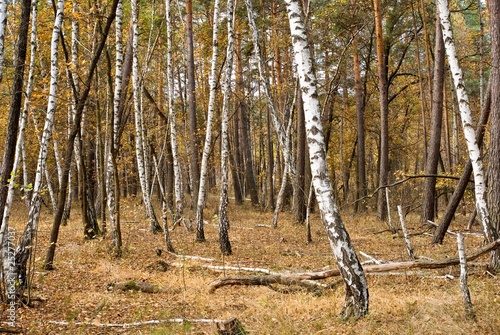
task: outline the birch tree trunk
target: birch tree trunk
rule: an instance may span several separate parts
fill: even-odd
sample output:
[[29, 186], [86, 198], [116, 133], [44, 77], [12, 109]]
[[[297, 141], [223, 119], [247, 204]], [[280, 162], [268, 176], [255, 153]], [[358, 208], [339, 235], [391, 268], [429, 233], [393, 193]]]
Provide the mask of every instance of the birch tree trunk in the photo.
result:
[[139, 179], [142, 193], [143, 200], [147, 216], [150, 222], [150, 229], [152, 233], [160, 232], [162, 229], [158, 222], [152, 205], [146, 173], [146, 158], [144, 133], [143, 116], [142, 107], [140, 101], [141, 84], [139, 79], [138, 48], [139, 31], [138, 22], [138, 0], [134, 0], [132, 2], [133, 40], [132, 44], [133, 50], [132, 80], [133, 88], [134, 111], [135, 119], [135, 133], [136, 155]]
[[220, 250], [225, 255], [231, 255], [232, 251], [228, 233], [229, 227], [229, 220], [227, 216], [228, 194], [228, 178], [229, 170], [228, 166], [229, 146], [229, 136], [228, 132], [229, 116], [231, 85], [234, 49], [234, 9], [233, 0], [227, 0], [227, 20], [228, 36], [226, 58], [226, 65], [224, 73], [223, 92], [223, 103], [221, 123], [221, 187], [219, 209], [218, 218], [219, 216], [219, 238]]
[[172, 157], [174, 173], [174, 188], [176, 208], [175, 218], [179, 218], [183, 215], [184, 198], [183, 193], [182, 174], [179, 161], [178, 145], [177, 144], [176, 115], [173, 102], [174, 88], [174, 77], [172, 61], [172, 35], [171, 12], [170, 0], [166, 0], [166, 6], [167, 38], [167, 75], [168, 97], [169, 116], [170, 124]]
[[121, 0], [117, 4], [115, 27], [115, 79], [114, 86], [113, 109], [111, 114], [108, 135], [109, 142], [107, 160], [107, 204], [110, 217], [110, 227], [112, 239], [112, 245], [113, 253], [118, 256], [121, 255], [122, 242], [120, 218], [120, 193], [118, 185], [118, 170], [116, 161], [118, 152], [119, 144], [120, 114], [120, 105], [123, 87], [123, 63], [124, 59], [123, 50], [123, 37], [122, 33], [123, 13], [123, 4]]
[[286, 4], [292, 38], [294, 61], [297, 67], [304, 106], [307, 139], [309, 148], [312, 179], [317, 200], [323, 222], [327, 231], [329, 240], [345, 284], [346, 294], [344, 308], [341, 314], [342, 318], [361, 317], [368, 313], [369, 301], [369, 294], [365, 275], [351, 243], [350, 238], [344, 226], [338, 209], [333, 198], [333, 188], [328, 175], [324, 140], [322, 129], [318, 96], [316, 85], [316, 77], [313, 70], [312, 59], [308, 45], [302, 17], [302, 11], [298, 0], [285, 0]]
[[[93, 76], [96, 70], [98, 63], [106, 42], [112, 24], [116, 16], [117, 5], [119, 0], [114, 0], [111, 5], [104, 29], [102, 31], [102, 36], [99, 42], [96, 43], [97, 47], [90, 62], [88, 73], [83, 85], [83, 89], [77, 100], [78, 102], [75, 117], [75, 121], [68, 138], [68, 143], [73, 143], [81, 129], [81, 123], [83, 111], [87, 101], [92, 86]], [[61, 186], [58, 197], [58, 207], [54, 216], [54, 220], [50, 235], [50, 243], [47, 252], [44, 264], [44, 268], [48, 270], [52, 270], [60, 227], [62, 220], [67, 192], [69, 172], [71, 168], [71, 162], [73, 158], [74, 146], [68, 144], [65, 154]]]
[[210, 91], [206, 124], [206, 133], [201, 165], [199, 189], [198, 200], [196, 214], [196, 240], [201, 242], [205, 241], [203, 222], [203, 212], [205, 204], [206, 190], [206, 182], [208, 171], [209, 155], [211, 150], [212, 134], [212, 128], [214, 115], [217, 78], [216, 74], [218, 53], [218, 34], [219, 12], [219, 0], [214, 0], [214, 12], [213, 23], [211, 71], [209, 77], [209, 81]]
[[464, 135], [473, 169], [475, 189], [476, 207], [481, 219], [481, 223], [484, 234], [487, 241], [491, 242], [495, 240], [496, 233], [490, 222], [489, 214], [486, 201], [486, 189], [484, 181], [484, 174], [480, 149], [476, 139], [475, 131], [471, 119], [471, 113], [468, 96], [465, 87], [462, 71], [460, 67], [456, 53], [450, 19], [450, 14], [447, 0], [437, 0], [437, 9], [439, 13], [445, 48], [457, 96], [458, 104], [461, 117]]
[[58, 0], [57, 4], [57, 8], [51, 42], [51, 60], [50, 81], [48, 101], [46, 116], [38, 158], [35, 180], [33, 187], [33, 192], [28, 217], [28, 221], [20, 243], [16, 250], [15, 256], [16, 272], [19, 284], [19, 293], [22, 293], [27, 284], [27, 262], [32, 250], [34, 237], [37, 230], [37, 226], [40, 214], [43, 176], [45, 172], [49, 146], [52, 134], [56, 107], [56, 101], [58, 85], [57, 83], [59, 70], [58, 57], [58, 47], [63, 19], [64, 13], [64, 0]]

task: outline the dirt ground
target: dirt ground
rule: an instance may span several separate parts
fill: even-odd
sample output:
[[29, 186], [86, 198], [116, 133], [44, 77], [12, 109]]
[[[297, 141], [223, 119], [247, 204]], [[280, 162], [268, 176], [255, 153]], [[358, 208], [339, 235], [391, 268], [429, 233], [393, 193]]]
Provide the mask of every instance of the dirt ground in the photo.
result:
[[[122, 205], [122, 226], [124, 253], [120, 259], [109, 255], [110, 235], [90, 241], [83, 240], [83, 227], [78, 211], [74, 211], [68, 226], [62, 227], [56, 252], [55, 269], [50, 271], [43, 270], [42, 265], [47, 248], [52, 218], [50, 212], [44, 212], [40, 221], [32, 275], [31, 306], [19, 305], [16, 310], [15, 328], [27, 334], [218, 334], [214, 321], [237, 318], [249, 334], [498, 334], [500, 330], [500, 279], [486, 272], [487, 254], [469, 265], [469, 287], [476, 319], [466, 319], [459, 284], [459, 268], [455, 266], [441, 269], [371, 274], [367, 275], [370, 293], [370, 313], [360, 320], [341, 321], [338, 316], [343, 307], [344, 291], [343, 284], [315, 293], [291, 287], [225, 286], [209, 294], [209, 283], [222, 276], [266, 275], [244, 269], [259, 268], [282, 273], [288, 273], [319, 270], [336, 266], [324, 229], [316, 213], [311, 219], [313, 243], [305, 243], [305, 226], [294, 223], [290, 213], [281, 213], [278, 229], [271, 229], [272, 213], [253, 208], [249, 205], [229, 206], [230, 233], [233, 255], [225, 257], [219, 252], [217, 220], [213, 205], [206, 210], [205, 243], [195, 243], [195, 233], [179, 225], [171, 233], [171, 239], [178, 256], [167, 254], [162, 234], [152, 235], [149, 231], [142, 207], [134, 200], [125, 200]], [[361, 252], [383, 261], [404, 261], [408, 258], [401, 234], [391, 235], [384, 223], [374, 220], [374, 215], [357, 215], [343, 213], [344, 222], [362, 262], [369, 261]], [[439, 260], [457, 256], [456, 239], [449, 235], [442, 246], [431, 245], [430, 229], [420, 225], [417, 218], [408, 215], [406, 219], [416, 257]], [[11, 221], [18, 239], [21, 235], [28, 215], [21, 203], [13, 214]], [[147, 293], [135, 290], [122, 290], [113, 285], [120, 282], [137, 283], [145, 281], [159, 292]], [[483, 239], [473, 234], [466, 234], [466, 250], [474, 250], [482, 245]], [[7, 328], [8, 309], [3, 305], [0, 315], [1, 327]], [[457, 217], [451, 228], [460, 231], [468, 218]], [[330, 278], [321, 282], [332, 283], [340, 278]]]

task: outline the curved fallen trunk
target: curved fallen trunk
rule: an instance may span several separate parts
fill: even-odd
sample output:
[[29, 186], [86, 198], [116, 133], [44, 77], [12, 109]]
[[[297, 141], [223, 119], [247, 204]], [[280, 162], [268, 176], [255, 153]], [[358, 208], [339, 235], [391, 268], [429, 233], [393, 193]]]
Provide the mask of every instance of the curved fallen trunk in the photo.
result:
[[[209, 292], [212, 293], [219, 288], [224, 286], [239, 285], [261, 285], [268, 286], [272, 284], [293, 285], [303, 286], [309, 289], [313, 286], [306, 280], [317, 280], [340, 276], [340, 271], [336, 269], [316, 272], [308, 272], [278, 275], [250, 276], [228, 277], [219, 278], [209, 284]], [[460, 264], [459, 257], [449, 259], [434, 261], [427, 261], [419, 260], [370, 265], [363, 268], [365, 273], [369, 273], [386, 272], [398, 270], [423, 269], [437, 269]], [[468, 262], [474, 260], [487, 253], [500, 248], [500, 239], [496, 240], [483, 246], [467, 256], [466, 258]]]

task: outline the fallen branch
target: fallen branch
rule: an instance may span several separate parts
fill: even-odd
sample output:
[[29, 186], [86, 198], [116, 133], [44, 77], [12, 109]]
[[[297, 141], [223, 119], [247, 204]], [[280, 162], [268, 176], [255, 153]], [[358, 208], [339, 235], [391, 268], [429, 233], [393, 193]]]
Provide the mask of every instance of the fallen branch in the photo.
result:
[[225, 323], [230, 322], [230, 320], [208, 319], [197, 319], [175, 318], [170, 318], [172, 319], [152, 320], [139, 322], [127, 323], [106, 323], [84, 322], [78, 322], [56, 321], [49, 321], [49, 324], [52, 324], [62, 326], [84, 326], [107, 327], [117, 327], [124, 328], [141, 326], [146, 325], [150, 325], [166, 323], [201, 323], [210, 324]]
[[234, 285], [257, 286], [270, 286], [274, 284], [279, 284], [289, 286], [298, 286], [306, 289], [310, 292], [317, 293], [321, 293], [321, 290], [326, 287], [317, 283], [305, 280], [296, 279], [289, 277], [286, 275], [269, 275], [265, 276], [246, 276], [228, 277], [220, 278], [216, 280], [209, 284], [209, 293], [212, 293], [219, 288], [223, 286]]
[[[310, 282], [303, 282], [306, 280], [316, 280], [339, 276], [341, 272], [337, 269], [315, 272], [309, 272], [290, 274], [279, 275], [257, 276], [226, 277], [217, 279], [209, 284], [209, 292], [212, 293], [217, 289], [224, 286], [233, 285], [263, 285], [265, 286], [273, 284], [294, 285], [302, 286], [307, 288], [311, 287]], [[460, 264], [459, 258], [451, 258], [451, 259], [432, 261], [424, 261], [420, 260], [370, 265], [364, 267], [364, 273], [370, 273], [385, 272], [402, 270], [417, 269], [437, 269]], [[500, 239], [499, 239], [480, 248], [466, 257], [467, 261], [471, 261], [483, 255], [500, 247]]]

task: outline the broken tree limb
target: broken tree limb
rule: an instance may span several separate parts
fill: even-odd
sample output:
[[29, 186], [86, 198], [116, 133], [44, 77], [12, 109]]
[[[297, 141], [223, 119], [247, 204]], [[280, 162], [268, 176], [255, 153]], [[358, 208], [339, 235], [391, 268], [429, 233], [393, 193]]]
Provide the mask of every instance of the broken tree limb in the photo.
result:
[[465, 255], [466, 255], [465, 251], [464, 238], [462, 234], [457, 234], [458, 251], [460, 263], [460, 286], [463, 298], [465, 309], [467, 319], [475, 319], [475, 315], [472, 304], [470, 293], [467, 282], [467, 261]]
[[208, 319], [198, 319], [176, 318], [170, 318], [172, 319], [152, 320], [144, 321], [140, 322], [126, 323], [105, 323], [83, 322], [78, 322], [56, 321], [49, 321], [49, 324], [52, 324], [62, 326], [83, 326], [106, 327], [113, 327], [124, 328], [141, 326], [146, 325], [152, 325], [166, 323], [200, 323], [211, 324], [224, 323], [230, 320]]
[[209, 293], [212, 293], [219, 288], [225, 286], [237, 285], [252, 286], [270, 286], [274, 284], [277, 284], [289, 286], [297, 286], [302, 287], [306, 289], [311, 292], [318, 293], [325, 287], [319, 286], [316, 283], [305, 280], [292, 278], [286, 275], [267, 275], [265, 276], [246, 276], [226, 277], [220, 278], [214, 281], [209, 284]]
[[407, 249], [408, 255], [410, 260], [415, 260], [415, 256], [412, 248], [411, 243], [406, 226], [402, 209], [401, 204], [397, 206], [399, 216], [400, 218], [400, 222], [404, 237]]
[[[224, 286], [239, 285], [243, 285], [247, 286], [254, 285], [260, 285], [267, 286], [273, 284], [292, 285], [296, 285], [308, 288], [311, 287], [310, 282], [305, 282], [305, 280], [319, 280], [341, 275], [339, 269], [333, 269], [316, 272], [308, 272], [279, 275], [251, 276], [229, 277], [219, 278], [209, 284], [209, 292], [212, 293], [219, 288]], [[415, 269], [437, 269], [449, 266], [460, 265], [459, 257], [450, 259], [431, 261], [424, 261], [420, 260], [370, 265], [363, 267], [365, 273], [373, 273]], [[478, 249], [465, 258], [467, 261], [471, 261], [489, 252], [500, 248], [500, 239], [498, 239]]]

